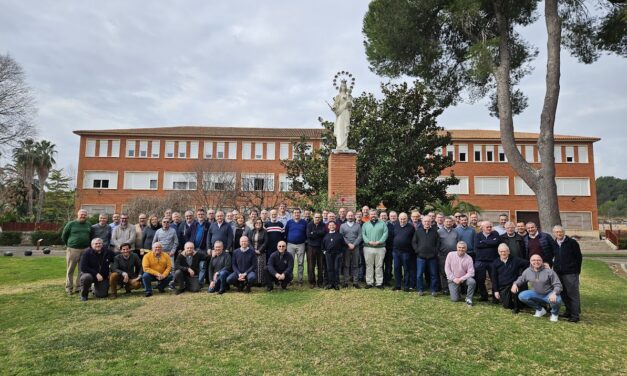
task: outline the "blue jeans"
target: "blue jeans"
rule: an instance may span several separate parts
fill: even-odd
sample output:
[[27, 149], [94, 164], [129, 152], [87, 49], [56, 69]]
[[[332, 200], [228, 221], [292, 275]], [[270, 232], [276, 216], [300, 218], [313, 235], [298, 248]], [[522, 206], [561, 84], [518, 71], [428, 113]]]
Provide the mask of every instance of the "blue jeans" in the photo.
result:
[[410, 252], [402, 252], [395, 250], [392, 252], [393, 258], [394, 271], [395, 281], [395, 288], [401, 288], [401, 276], [403, 281], [403, 288], [408, 289], [410, 288], [410, 261], [411, 257]]
[[[233, 272], [227, 277], [226, 282], [230, 285], [240, 285], [245, 282], [240, 282], [238, 279], [239, 275], [235, 272]], [[255, 272], [251, 270], [246, 276], [246, 284], [251, 285], [256, 281], [257, 277]]]
[[551, 314], [555, 315], [559, 314], [560, 307], [561, 303], [561, 297], [558, 295], [555, 303], [549, 303], [549, 296], [554, 293], [552, 291], [547, 294], [543, 295], [538, 293], [533, 290], [526, 290], [520, 292], [518, 296], [519, 300], [532, 308], [536, 310], [540, 310], [543, 304], [549, 304], [550, 306]]
[[229, 275], [229, 271], [225, 270], [222, 270], [218, 272], [218, 273], [215, 280], [215, 284], [214, 288], [209, 288], [207, 292], [212, 293], [216, 291], [224, 292], [227, 287], [227, 278]]
[[438, 283], [438, 271], [437, 258], [435, 257], [427, 259], [418, 257], [417, 260], [417, 285], [419, 292], [424, 292], [424, 281], [422, 276], [425, 271], [425, 267], [428, 265], [430, 277], [430, 288], [431, 292], [436, 292]]
[[[146, 272], [144, 272], [142, 276], [142, 280], [144, 288], [146, 293], [152, 293], [153, 289], [151, 283], [154, 281], [158, 281], [156, 277]], [[172, 281], [172, 276], [170, 273], [167, 277], [158, 282], [157, 287], [160, 291], [166, 288], [168, 284]]]

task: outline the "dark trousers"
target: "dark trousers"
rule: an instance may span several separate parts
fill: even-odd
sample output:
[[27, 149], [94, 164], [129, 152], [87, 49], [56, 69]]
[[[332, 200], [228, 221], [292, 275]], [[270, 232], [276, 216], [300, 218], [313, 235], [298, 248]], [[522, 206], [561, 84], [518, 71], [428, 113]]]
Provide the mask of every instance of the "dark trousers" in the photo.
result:
[[488, 300], [488, 294], [486, 286], [486, 275], [490, 275], [490, 262], [486, 261], [480, 261], [476, 260], [474, 264], [475, 272], [475, 278], [480, 296], [481, 300]]
[[414, 252], [410, 252], [410, 269], [409, 280], [410, 288], [417, 288], [417, 258]]
[[[515, 294], [511, 292], [512, 283], [500, 288], [499, 290], [500, 298], [501, 305], [505, 308], [510, 309], [520, 309], [520, 302], [518, 298], [518, 294]], [[493, 285], [493, 290], [495, 288]]]
[[183, 291], [186, 289], [191, 292], [198, 292], [200, 289], [199, 277], [196, 274], [194, 277], [190, 277], [188, 273], [182, 270], [176, 270], [174, 274], [174, 280], [178, 290]]
[[580, 302], [579, 279], [579, 274], [560, 274], [558, 276], [562, 284], [563, 289], [561, 293], [561, 297], [563, 301], [566, 308], [565, 313], [570, 315], [572, 318], [579, 319], [580, 313]]
[[359, 247], [356, 247], [354, 250], [346, 249], [344, 253], [343, 260], [343, 267], [344, 283], [347, 284], [350, 282], [350, 278], [352, 275], [352, 283], [354, 284], [359, 283], [359, 270], [360, 256]]
[[307, 243], [307, 270], [308, 280], [311, 285], [316, 285], [316, 268], [317, 270], [317, 285], [322, 286], [324, 282], [325, 264], [324, 255], [320, 247], [312, 246]]
[[[215, 282], [214, 286], [208, 288], [208, 293], [212, 293], [216, 291], [225, 292], [225, 291], [228, 286], [227, 282], [227, 278], [230, 274], [231, 273], [227, 270], [222, 270], [218, 272], [214, 280], [212, 278], [210, 282]], [[213, 278], [213, 275], [208, 277]]]
[[105, 298], [108, 294], [109, 286], [109, 282], [108, 278], [103, 278], [103, 280], [99, 281], [90, 274], [88, 273], [82, 273], [80, 277], [81, 291], [81, 295], [87, 297], [89, 293], [89, 291], [93, 283], [93, 291], [94, 295], [98, 298]]
[[438, 280], [437, 257], [427, 259], [419, 257], [417, 259], [417, 287], [420, 292], [424, 291], [423, 279], [422, 276], [427, 270], [425, 270], [428, 266], [428, 271], [429, 277], [427, 281], [430, 287], [431, 292], [437, 291]]
[[293, 271], [286, 271], [285, 274], [285, 279], [284, 279], [280, 281], [266, 269], [265, 274], [266, 272], [266, 284], [269, 289], [272, 289], [274, 286], [274, 284], [280, 284], [283, 289], [286, 289], [293, 279]]
[[394, 276], [395, 278], [395, 287], [401, 288], [401, 279], [403, 280], [403, 289], [409, 289], [410, 285], [410, 277], [411, 269], [410, 265], [411, 261], [411, 252], [407, 252], [393, 251]]
[[236, 272], [232, 272], [227, 278], [226, 282], [230, 285], [234, 285], [238, 287], [240, 287], [246, 285], [251, 285], [255, 283], [257, 277], [255, 272], [251, 272], [247, 273], [246, 277], [246, 281], [239, 281], [239, 276]]
[[342, 252], [327, 252], [325, 253], [327, 269], [328, 277], [328, 284], [332, 286], [339, 286], [339, 277], [342, 259], [344, 255]]
[[383, 269], [384, 269], [383, 284], [386, 285], [390, 285], [392, 280], [393, 262], [393, 251], [391, 247], [389, 248], [386, 247], [386, 253], [385, 253]]
[[448, 282], [445, 271], [445, 262], [448, 255], [451, 251], [439, 251], [438, 256], [438, 266], [440, 279], [439, 280], [442, 291], [447, 292], [449, 291], [448, 284]]
[[152, 281], [158, 281], [158, 282], [157, 287], [159, 291], [163, 291], [168, 284], [172, 281], [171, 273], [163, 279], [159, 281], [157, 279], [154, 275], [144, 272], [142, 276], [142, 281], [146, 293], [152, 293]]
[[364, 253], [363, 242], [362, 242], [359, 247], [360, 264], [359, 265], [359, 280], [365, 280], [366, 269], [366, 265]]

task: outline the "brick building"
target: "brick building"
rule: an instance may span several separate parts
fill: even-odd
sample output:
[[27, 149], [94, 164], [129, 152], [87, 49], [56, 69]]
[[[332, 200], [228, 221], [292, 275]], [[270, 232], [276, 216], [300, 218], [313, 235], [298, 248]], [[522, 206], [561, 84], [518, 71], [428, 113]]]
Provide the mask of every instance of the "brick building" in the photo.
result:
[[[320, 148], [322, 129], [309, 128], [286, 129], [223, 127], [162, 127], [156, 128], [75, 131], [81, 138], [80, 143], [77, 186], [77, 207], [88, 209], [90, 213], [123, 211], [124, 202], [137, 195], [165, 196], [170, 193], [183, 192], [191, 195], [198, 205], [231, 201], [229, 206], [238, 207], [250, 201], [247, 195], [264, 196], [268, 205], [281, 201], [290, 185], [280, 161], [293, 157], [292, 143], [304, 136], [309, 138], [311, 147]], [[537, 203], [529, 187], [515, 174], [504, 155], [498, 131], [476, 130], [449, 130], [453, 143], [441, 151], [454, 157], [455, 165], [450, 168], [460, 180], [460, 185], [449, 187], [449, 192], [482, 208], [484, 218], [495, 220], [500, 213], [508, 213], [512, 219], [532, 220], [537, 218]], [[562, 220], [566, 227], [572, 230], [591, 230], [597, 228], [597, 217], [593, 147], [598, 138], [557, 135], [555, 139], [556, 173]], [[519, 149], [530, 163], [538, 163], [537, 133], [515, 133]]]

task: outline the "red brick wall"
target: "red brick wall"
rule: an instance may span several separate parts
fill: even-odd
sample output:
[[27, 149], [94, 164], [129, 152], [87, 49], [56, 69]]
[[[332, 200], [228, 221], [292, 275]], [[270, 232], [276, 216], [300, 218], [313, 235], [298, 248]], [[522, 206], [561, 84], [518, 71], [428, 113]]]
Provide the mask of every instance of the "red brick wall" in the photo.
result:
[[328, 193], [329, 199], [335, 201], [337, 205], [348, 207], [355, 209], [356, 201], [356, 163], [357, 155], [352, 153], [331, 153], [329, 157], [328, 174]]

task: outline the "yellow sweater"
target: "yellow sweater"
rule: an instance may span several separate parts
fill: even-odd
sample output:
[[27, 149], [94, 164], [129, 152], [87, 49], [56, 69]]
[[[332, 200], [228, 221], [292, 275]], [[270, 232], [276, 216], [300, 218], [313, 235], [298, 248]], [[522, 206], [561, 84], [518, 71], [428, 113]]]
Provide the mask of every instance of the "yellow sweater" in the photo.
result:
[[153, 251], [151, 251], [144, 255], [142, 262], [143, 270], [148, 273], [152, 275], [162, 274], [167, 276], [172, 270], [172, 266], [170, 258], [168, 254], [162, 252], [158, 260]]

